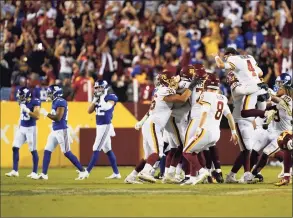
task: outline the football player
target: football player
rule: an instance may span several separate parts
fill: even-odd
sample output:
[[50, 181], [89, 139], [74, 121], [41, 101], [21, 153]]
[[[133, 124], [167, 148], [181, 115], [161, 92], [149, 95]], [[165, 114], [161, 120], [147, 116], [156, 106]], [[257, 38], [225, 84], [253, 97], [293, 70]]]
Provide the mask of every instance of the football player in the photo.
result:
[[[181, 185], [194, 185], [201, 182], [205, 179], [210, 175], [208, 171], [201, 166], [198, 159], [198, 153], [216, 144], [220, 137], [220, 122], [223, 114], [228, 120], [232, 135], [231, 139], [235, 145], [238, 143], [238, 137], [236, 131], [234, 120], [227, 103], [228, 101], [224, 95], [218, 94], [219, 86], [220, 81], [215, 74], [209, 74], [207, 79], [205, 83], [207, 89], [200, 96], [200, 97], [197, 103], [201, 105], [200, 110], [201, 112], [199, 120], [192, 119], [187, 129], [186, 133], [185, 146], [183, 150], [185, 158], [189, 161], [191, 170], [191, 175], [189, 180]], [[196, 172], [200, 173], [196, 177]]]
[[37, 172], [39, 159], [37, 151], [36, 134], [36, 122], [39, 118], [41, 101], [36, 98], [32, 98], [32, 94], [27, 87], [21, 87], [17, 92], [17, 97], [20, 107], [20, 123], [19, 127], [16, 132], [16, 134], [14, 138], [12, 150], [13, 150], [13, 169], [11, 172], [4, 174], [8, 177], [18, 177], [19, 175], [18, 169], [19, 155], [19, 150], [24, 143], [27, 142], [29, 146], [29, 149], [32, 155], [33, 165], [32, 173], [26, 176], [34, 179], [38, 177]]
[[48, 87], [47, 92], [48, 100], [52, 102], [52, 109], [50, 113], [43, 108], [40, 109], [40, 113], [45, 117], [47, 117], [52, 120], [52, 130], [48, 137], [44, 152], [42, 173], [38, 177], [37, 179], [41, 179], [48, 180], [48, 175], [47, 173], [51, 158], [51, 154], [59, 143], [61, 150], [64, 154], [71, 162], [80, 172], [82, 175], [85, 171], [77, 158], [70, 150], [70, 145], [72, 141], [67, 125], [68, 112], [68, 108], [67, 101], [62, 98], [63, 93], [61, 88], [57, 85], [52, 85]]
[[267, 111], [255, 109], [255, 104], [256, 106], [258, 98], [257, 95], [258, 91], [262, 91], [261, 87], [254, 83], [247, 84], [243, 84], [238, 80], [233, 72], [229, 72], [227, 76], [227, 82], [230, 86], [233, 99], [233, 116], [235, 120], [236, 124], [236, 128], [240, 139], [239, 143], [240, 149], [240, 153], [236, 159], [233, 166], [231, 172], [227, 175], [226, 180], [227, 183], [239, 183], [236, 179], [236, 174], [243, 164], [244, 168], [244, 183], [254, 183], [253, 176], [250, 171], [250, 152], [252, 148], [253, 142], [253, 137], [254, 127], [253, 123], [256, 116], [266, 118], [266, 124], [270, 123], [272, 119], [273, 120], [275, 112], [274, 110]]
[[225, 51], [224, 57], [225, 61], [224, 63], [219, 56], [216, 56], [215, 59], [216, 63], [219, 68], [224, 69], [228, 71], [233, 71], [234, 74], [237, 79], [243, 84], [248, 84], [252, 83], [257, 84], [261, 83], [261, 80], [259, 79], [263, 74], [262, 70], [259, 68], [254, 58], [250, 55], [238, 55], [238, 53], [234, 48], [230, 47], [228, 47]]
[[[151, 172], [155, 163], [163, 153], [163, 139], [162, 132], [166, 125], [172, 113], [172, 109], [174, 102], [179, 102], [183, 103], [187, 101], [191, 94], [191, 91], [198, 81], [195, 80], [191, 81], [189, 88], [184, 91], [181, 95], [175, 93], [176, 92], [180, 78], [179, 76], [174, 77], [170, 77], [168, 72], [164, 71], [159, 77], [159, 81], [160, 85], [155, 93], [154, 98], [151, 104], [149, 114], [142, 126], [143, 142], [146, 163], [141, 171], [138, 176], [139, 179], [149, 182], [157, 182], [151, 174]], [[137, 176], [138, 171], [134, 170], [125, 180], [130, 181]]]
[[[185, 101], [187, 102], [181, 103], [174, 103], [171, 116], [166, 126], [165, 131], [168, 137], [169, 149], [170, 149], [166, 158], [166, 162], [165, 166], [167, 170], [164, 179], [163, 177], [163, 182], [172, 183], [178, 183], [181, 181], [180, 172], [181, 164], [178, 162], [181, 162], [183, 146], [185, 132], [188, 124], [188, 116], [191, 108], [191, 104], [189, 100]], [[180, 72], [180, 81], [176, 93], [181, 94], [188, 88], [190, 83], [192, 79], [195, 75], [195, 69], [193, 65], [189, 65], [182, 68]], [[175, 172], [177, 167], [177, 173]]]
[[263, 153], [259, 161], [252, 172], [256, 176], [266, 164], [269, 156], [270, 156], [277, 152], [279, 148], [277, 141], [279, 135], [284, 131], [292, 131], [292, 124], [291, 126], [292, 118], [292, 97], [291, 76], [285, 73], [280, 75], [276, 82], [277, 92], [277, 96], [272, 96], [272, 101], [277, 104], [272, 107], [276, 112], [275, 117], [270, 127], [267, 132], [267, 134], [263, 134], [257, 141], [255, 146], [255, 150], [259, 151], [264, 147]]
[[284, 151], [284, 175], [282, 179], [278, 182], [274, 184], [277, 186], [279, 186], [288, 185], [290, 182], [290, 168], [292, 167], [292, 163], [293, 139], [293, 132], [291, 131], [283, 131], [278, 138], [278, 145], [280, 148], [280, 149]]
[[113, 174], [105, 179], [120, 179], [121, 177], [120, 173], [119, 173], [114, 152], [112, 151], [111, 144], [111, 137], [115, 137], [115, 132], [112, 123], [114, 108], [119, 98], [114, 94], [108, 94], [108, 83], [104, 80], [100, 80], [95, 82], [94, 89], [95, 89], [94, 94], [94, 98], [88, 109], [89, 114], [96, 112], [96, 136], [95, 141], [93, 147], [93, 154], [90, 163], [89, 163], [85, 173], [81, 175], [80, 180], [88, 177], [92, 169], [96, 163], [98, 159], [99, 152], [102, 150], [107, 155], [113, 170]]

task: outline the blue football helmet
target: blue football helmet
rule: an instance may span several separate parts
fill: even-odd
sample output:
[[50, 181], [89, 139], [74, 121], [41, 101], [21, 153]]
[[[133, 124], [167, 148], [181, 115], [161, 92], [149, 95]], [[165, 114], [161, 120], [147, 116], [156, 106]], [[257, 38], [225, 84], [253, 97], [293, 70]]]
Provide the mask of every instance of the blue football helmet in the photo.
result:
[[103, 80], [97, 80], [99, 81], [95, 82], [94, 87], [94, 91], [95, 89], [94, 93], [95, 97], [101, 96], [105, 91], [107, 89], [108, 85], [107, 81]]
[[20, 104], [23, 103], [27, 102], [32, 96], [32, 94], [30, 90], [26, 87], [20, 87], [22, 88], [18, 89], [17, 94], [16, 93], [17, 100]]
[[276, 92], [283, 86], [287, 88], [290, 88], [292, 84], [292, 79], [290, 75], [286, 73], [282, 73], [281, 75], [277, 77], [275, 83], [274, 87], [274, 91]]
[[53, 100], [57, 98], [58, 97], [62, 97], [63, 94], [62, 89], [60, 86], [56, 85], [52, 85], [48, 87], [47, 90], [47, 95], [49, 100]]

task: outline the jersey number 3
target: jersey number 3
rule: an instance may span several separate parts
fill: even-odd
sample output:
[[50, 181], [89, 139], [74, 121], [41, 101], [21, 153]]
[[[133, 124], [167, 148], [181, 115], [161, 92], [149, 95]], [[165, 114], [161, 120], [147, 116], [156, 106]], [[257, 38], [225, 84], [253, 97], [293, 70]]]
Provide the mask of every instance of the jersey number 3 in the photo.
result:
[[257, 76], [255, 72], [255, 70], [252, 65], [250, 60], [247, 60], [248, 69], [252, 74], [252, 76]]
[[217, 106], [217, 110], [215, 115], [215, 119], [218, 120], [221, 118], [223, 112], [224, 106], [223, 102], [222, 101], [218, 101]]

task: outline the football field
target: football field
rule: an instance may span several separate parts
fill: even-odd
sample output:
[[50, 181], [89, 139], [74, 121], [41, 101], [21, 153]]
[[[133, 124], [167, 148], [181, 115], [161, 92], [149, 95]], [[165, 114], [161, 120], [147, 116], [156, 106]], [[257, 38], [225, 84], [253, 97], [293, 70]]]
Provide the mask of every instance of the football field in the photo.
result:
[[[123, 177], [121, 180], [105, 180], [104, 177], [111, 175], [111, 169], [108, 167], [95, 167], [92, 172], [88, 180], [80, 181], [74, 181], [77, 176], [74, 168], [55, 168], [49, 169], [49, 181], [39, 180], [37, 181], [26, 178], [26, 174], [30, 173], [30, 169], [20, 169], [20, 178], [8, 178], [3, 175], [11, 169], [1, 169], [1, 217], [23, 217], [76, 216], [80, 217], [93, 216], [97, 217], [100, 216], [131, 216], [135, 217], [140, 216], [165, 216], [172, 217], [195, 216], [222, 216], [226, 217], [230, 216], [234, 217], [239, 216], [257, 216], [292, 217], [292, 185], [281, 187], [275, 187], [272, 183], [277, 181], [276, 175], [280, 172], [280, 167], [266, 167], [263, 173], [265, 179], [265, 183], [253, 184], [201, 184], [194, 186], [183, 186], [168, 184], [163, 184], [159, 181], [155, 184], [131, 185], [122, 183], [127, 174], [131, 172], [132, 167], [120, 167], [120, 171]], [[230, 167], [223, 167], [224, 175], [229, 172]]]

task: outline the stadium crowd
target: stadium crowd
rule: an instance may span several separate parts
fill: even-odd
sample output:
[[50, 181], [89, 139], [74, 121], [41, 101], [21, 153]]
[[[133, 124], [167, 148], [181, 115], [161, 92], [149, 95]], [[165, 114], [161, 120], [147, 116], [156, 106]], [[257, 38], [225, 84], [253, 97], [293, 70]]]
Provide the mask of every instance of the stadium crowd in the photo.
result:
[[88, 86], [96, 80], [102, 78], [108, 81], [121, 102], [133, 101], [133, 78], [137, 79], [140, 86], [140, 100], [150, 100], [153, 87], [153, 78], [163, 69], [167, 69], [172, 74], [176, 75], [185, 64], [203, 63], [207, 69], [218, 74], [221, 80], [221, 89], [224, 94], [229, 97], [231, 91], [225, 81], [225, 73], [216, 67], [214, 59], [215, 54], [223, 55], [223, 49], [227, 47], [234, 47], [242, 54], [250, 54], [254, 56], [264, 73], [264, 80], [271, 88], [277, 76], [286, 72], [292, 75], [292, 42], [293, 36], [292, 21], [293, 1], [170, 1], [148, 1], [144, 0], [122, 1], [90, 0], [76, 1], [60, 1], [54, 0], [30, 1], [6, 0], [0, 2], [1, 10], [1, 17], [0, 24], [1, 28], [0, 41], [2, 49], [0, 54], [1, 68], [1, 87], [11, 87], [10, 100], [15, 100], [15, 93], [18, 88], [25, 85], [33, 89], [34, 95], [45, 101], [45, 87], [54, 83], [62, 85], [66, 100], [81, 101], [88, 101]]

